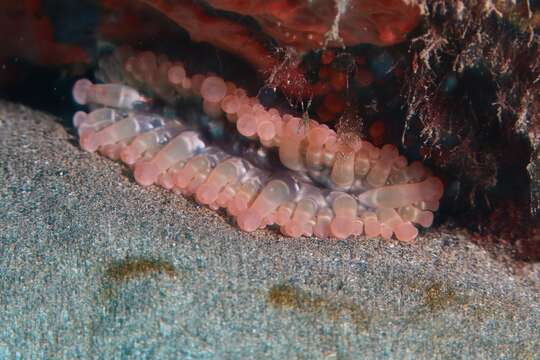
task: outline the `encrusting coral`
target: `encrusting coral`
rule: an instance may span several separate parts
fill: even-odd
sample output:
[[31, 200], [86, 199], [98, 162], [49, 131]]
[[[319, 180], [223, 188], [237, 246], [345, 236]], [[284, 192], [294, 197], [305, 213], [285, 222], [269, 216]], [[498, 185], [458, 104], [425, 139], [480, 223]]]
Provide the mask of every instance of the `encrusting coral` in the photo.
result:
[[[92, 105], [91, 113], [79, 112], [74, 115], [74, 124], [78, 129], [81, 147], [90, 152], [98, 151], [111, 159], [121, 160], [133, 169], [135, 180], [143, 186], [158, 184], [177, 193], [194, 197], [196, 201], [213, 209], [225, 208], [243, 231], [250, 231], [276, 224], [283, 234], [290, 236], [310, 236], [346, 238], [352, 235], [381, 236], [408, 242], [416, 238], [418, 231], [414, 224], [429, 228], [443, 192], [443, 183], [419, 162], [408, 163], [393, 144], [378, 148], [364, 140], [344, 141], [329, 127], [316, 121], [285, 114], [274, 108], [267, 109], [254, 97], [250, 97], [245, 90], [212, 74], [195, 74], [190, 77], [181, 63], [169, 60], [166, 56], [147, 52], [135, 53], [126, 48], [122, 48], [101, 60], [98, 76], [104, 83], [99, 85], [82, 78], [74, 85], [73, 96], [78, 103]], [[210, 130], [228, 125], [237, 128], [237, 138], [223, 142], [224, 131], [212, 134]], [[277, 148], [280, 166], [267, 162], [273, 148]], [[185, 102], [194, 104], [198, 109], [193, 116], [185, 115], [186, 109], [192, 107]], [[165, 104], [160, 107], [154, 106], [157, 99]], [[246, 146], [240, 152], [234, 146]]]

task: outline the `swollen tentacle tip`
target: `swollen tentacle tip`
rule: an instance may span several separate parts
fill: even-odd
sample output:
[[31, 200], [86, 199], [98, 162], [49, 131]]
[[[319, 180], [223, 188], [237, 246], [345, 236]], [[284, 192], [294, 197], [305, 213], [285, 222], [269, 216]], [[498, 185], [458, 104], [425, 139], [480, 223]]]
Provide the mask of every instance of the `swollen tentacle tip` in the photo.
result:
[[230, 158], [220, 163], [212, 170], [207, 179], [206, 182], [199, 187], [196, 192], [196, 200], [202, 204], [209, 204], [217, 201], [220, 193], [228, 184], [236, 182], [243, 171], [243, 164], [236, 159]]
[[181, 65], [175, 65], [171, 67], [170, 67], [168, 71], [168, 78], [171, 83], [175, 85], [181, 85], [183, 80], [186, 78], [186, 73], [184, 67]]
[[208, 159], [204, 156], [198, 156], [189, 160], [187, 164], [177, 173], [176, 180], [176, 186], [182, 189], [188, 189], [193, 186], [194, 183], [199, 175], [202, 175], [210, 165]]
[[121, 151], [120, 156], [121, 160], [126, 164], [128, 165], [132, 165], [136, 163], [136, 162], [139, 158], [139, 154], [132, 148], [128, 146]]
[[86, 79], [80, 79], [74, 84], [73, 91], [72, 90], [73, 97], [76, 102], [81, 105], [85, 105], [87, 102], [87, 95], [89, 90], [93, 85], [93, 84], [90, 80]]
[[240, 116], [236, 124], [238, 132], [244, 136], [249, 137], [253, 137], [257, 132], [257, 122], [255, 117], [248, 113], [249, 114], [244, 114]]
[[276, 223], [281, 226], [285, 226], [291, 219], [291, 217], [295, 207], [295, 204], [291, 202], [280, 206], [277, 211], [276, 218]]
[[316, 214], [317, 206], [313, 200], [308, 198], [298, 201], [291, 220], [289, 211], [292, 213], [292, 207], [288, 206], [287, 204], [280, 206], [276, 214], [276, 222], [279, 222], [282, 226], [282, 233], [289, 236], [296, 237], [304, 235], [311, 235], [313, 232], [313, 227], [311, 224]]
[[444, 186], [442, 182], [439, 178], [435, 177], [431, 177], [423, 181], [424, 201], [431, 201], [431, 202], [440, 200], [443, 194], [444, 190]]
[[144, 161], [136, 163], [134, 171], [134, 177], [137, 183], [143, 186], [148, 186], [154, 184], [157, 180], [160, 173], [159, 169], [153, 162], [149, 161]]
[[232, 201], [230, 205], [230, 210], [232, 215], [237, 215], [241, 212], [247, 209], [249, 202], [251, 199], [251, 194], [243, 193], [245, 192], [240, 192]]
[[219, 103], [225, 96], [227, 92], [227, 86], [225, 82], [222, 78], [214, 76], [209, 77], [205, 78], [201, 85], [200, 92], [202, 97], [206, 100], [213, 103]]
[[75, 128], [79, 128], [88, 118], [88, 113], [87, 113], [83, 111], [78, 111], [74, 114], [73, 119], [73, 125]]
[[247, 232], [251, 232], [257, 230], [261, 224], [262, 218], [261, 214], [257, 210], [253, 209], [246, 209], [238, 215], [237, 220], [239, 227], [243, 230]]
[[210, 204], [216, 201], [218, 197], [218, 189], [217, 189], [211, 184], [202, 184], [197, 190], [195, 196], [196, 200], [201, 204]]
[[393, 231], [391, 227], [386, 224], [380, 224], [380, 236], [385, 239], [388, 240], [390, 240], [393, 234]]
[[355, 230], [355, 225], [350, 218], [340, 216], [333, 219], [330, 224], [330, 231], [333, 236], [339, 239], [344, 239], [352, 235]]
[[354, 220], [356, 219], [358, 206], [356, 200], [351, 196], [345, 193], [339, 193], [332, 202], [332, 207], [336, 217], [330, 222], [330, 230], [332, 235], [340, 239], [346, 238], [353, 234], [355, 230], [355, 225]]
[[361, 235], [363, 232], [364, 226], [363, 222], [359, 219], [355, 219], [353, 222], [353, 235]]
[[191, 168], [191, 166], [187, 165], [186, 167], [182, 169], [176, 174], [175, 179], [175, 186], [180, 189], [184, 189], [186, 188], [193, 177], [194, 172]]
[[168, 190], [171, 190], [174, 186], [173, 178], [171, 173], [169, 172], [159, 175], [157, 182], [160, 186]]
[[299, 237], [303, 235], [303, 230], [302, 226], [298, 223], [294, 222], [290, 222], [281, 228], [281, 231], [284, 235], [292, 237]]
[[275, 128], [273, 123], [270, 121], [263, 121], [257, 125], [257, 134], [261, 140], [266, 141], [270, 141], [276, 134]]
[[397, 239], [404, 242], [409, 242], [413, 240], [417, 237], [418, 233], [418, 229], [413, 225], [409, 222], [403, 222], [402, 224], [398, 225], [396, 229], [395, 230], [395, 234]]
[[234, 195], [234, 188], [231, 187], [227, 187], [220, 192], [219, 192], [217, 197], [216, 199], [216, 203], [221, 206], [219, 207], [225, 208]]
[[425, 228], [429, 228], [433, 224], [434, 216], [432, 212], [428, 211], [422, 211], [418, 216], [416, 220], [416, 222]]
[[96, 137], [96, 134], [92, 132], [88, 133], [85, 133], [80, 136], [80, 140], [79, 142], [82, 149], [88, 152], [94, 152], [98, 150], [99, 144]]
[[364, 231], [367, 238], [373, 238], [379, 236], [381, 233], [381, 226], [378, 221], [376, 215], [372, 213], [367, 213], [363, 215], [364, 227]]
[[228, 95], [220, 102], [223, 111], [229, 115], [231, 114], [235, 114], [239, 109], [240, 105], [240, 103], [237, 97], [233, 95]]

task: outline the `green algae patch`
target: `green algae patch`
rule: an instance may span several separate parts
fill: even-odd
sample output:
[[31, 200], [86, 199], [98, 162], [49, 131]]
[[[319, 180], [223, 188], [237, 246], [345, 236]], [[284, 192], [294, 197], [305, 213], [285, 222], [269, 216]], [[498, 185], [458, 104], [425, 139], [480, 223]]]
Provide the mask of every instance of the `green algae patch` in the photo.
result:
[[357, 332], [363, 331], [367, 331], [370, 323], [370, 315], [359, 305], [352, 302], [320, 296], [316, 296], [298, 287], [288, 284], [279, 284], [270, 288], [266, 297], [267, 303], [276, 308], [283, 309], [289, 309], [304, 314], [322, 316], [335, 324], [341, 323], [348, 320], [355, 326]]
[[169, 262], [158, 259], [128, 259], [130, 258], [121, 261], [112, 263], [107, 269], [104, 276], [105, 279], [116, 282], [125, 281], [138, 277], [145, 277], [154, 274], [163, 274], [169, 277], [173, 277], [177, 275], [174, 266]]
[[170, 262], [159, 259], [133, 258], [127, 258], [123, 260], [112, 262], [106, 269], [102, 278], [102, 284], [98, 295], [100, 301], [105, 302], [112, 300], [118, 296], [118, 291], [123, 285], [133, 280], [142, 280], [147, 279], [152, 280], [157, 280], [162, 276], [173, 279], [177, 278], [179, 274]]

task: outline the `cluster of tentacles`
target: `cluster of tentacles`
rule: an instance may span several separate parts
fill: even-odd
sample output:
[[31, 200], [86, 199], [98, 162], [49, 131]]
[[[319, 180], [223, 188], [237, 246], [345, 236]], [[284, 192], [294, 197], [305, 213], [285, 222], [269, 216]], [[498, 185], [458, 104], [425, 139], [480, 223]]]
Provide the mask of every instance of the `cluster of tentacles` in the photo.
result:
[[188, 75], [182, 63], [151, 52], [138, 53], [126, 48], [120, 48], [100, 61], [97, 77], [104, 84], [95, 84], [84, 78], [74, 85], [73, 94], [76, 102], [90, 105], [90, 113], [79, 111], [74, 115], [74, 125], [78, 130], [81, 148], [90, 152], [96, 151], [114, 160], [121, 160], [133, 170], [135, 181], [144, 186], [157, 184], [176, 193], [194, 197], [197, 202], [216, 210], [224, 207], [243, 231], [250, 231], [275, 224], [287, 236], [308, 236], [346, 238], [354, 235], [379, 236], [407, 241], [415, 239], [418, 233], [416, 225], [429, 228], [443, 192], [443, 183], [419, 162], [408, 163], [393, 144], [379, 148], [366, 141], [355, 138], [343, 138], [330, 128], [311, 119], [284, 114], [274, 108], [268, 109], [244, 90], [214, 74]]

